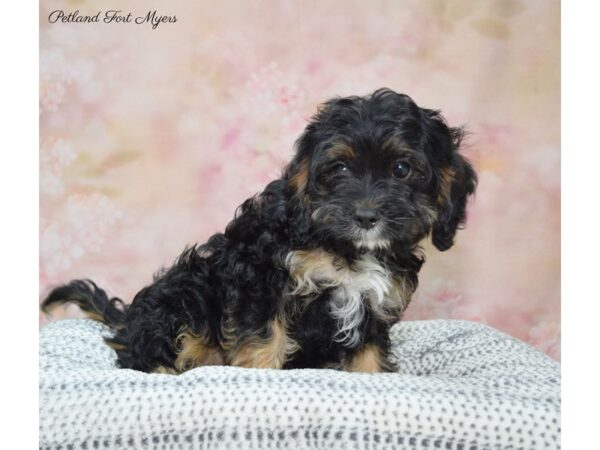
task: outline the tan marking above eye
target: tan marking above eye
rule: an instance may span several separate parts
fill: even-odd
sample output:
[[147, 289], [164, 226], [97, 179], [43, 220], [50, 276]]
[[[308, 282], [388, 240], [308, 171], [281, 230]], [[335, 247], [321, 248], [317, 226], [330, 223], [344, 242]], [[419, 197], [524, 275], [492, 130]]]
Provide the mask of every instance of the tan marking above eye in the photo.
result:
[[343, 173], [350, 173], [352, 162], [356, 160], [357, 156], [355, 152], [351, 147], [344, 143], [339, 143], [329, 147], [326, 151], [325, 160], [321, 165], [319, 171], [325, 175], [329, 175]]
[[327, 156], [332, 159], [341, 159], [350, 160], [355, 159], [356, 155], [354, 149], [348, 145], [344, 143], [337, 143], [330, 147], [327, 151]]

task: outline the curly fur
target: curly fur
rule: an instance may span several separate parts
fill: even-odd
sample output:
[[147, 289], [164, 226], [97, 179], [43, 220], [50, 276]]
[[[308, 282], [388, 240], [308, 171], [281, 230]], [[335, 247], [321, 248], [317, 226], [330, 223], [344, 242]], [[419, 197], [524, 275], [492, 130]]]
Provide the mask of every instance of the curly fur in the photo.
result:
[[106, 342], [117, 351], [119, 366], [149, 372], [178, 373], [203, 364], [229, 364], [241, 366], [281, 368], [322, 367], [368, 371], [394, 370], [388, 358], [389, 346], [388, 329], [399, 319], [417, 285], [417, 275], [424, 261], [417, 244], [429, 234], [439, 251], [451, 248], [457, 228], [464, 223], [467, 197], [475, 191], [476, 175], [467, 160], [458, 153], [464, 131], [447, 126], [439, 112], [418, 107], [408, 96], [381, 89], [366, 97], [335, 98], [322, 105], [297, 141], [297, 153], [280, 178], [272, 182], [258, 195], [245, 201], [223, 233], [214, 234], [204, 245], [188, 247], [170, 268], [161, 272], [126, 306], [118, 299], [111, 299], [91, 281], [77, 280], [53, 290], [41, 305], [45, 312], [62, 303], [74, 302], [93, 317], [115, 328], [115, 335]]

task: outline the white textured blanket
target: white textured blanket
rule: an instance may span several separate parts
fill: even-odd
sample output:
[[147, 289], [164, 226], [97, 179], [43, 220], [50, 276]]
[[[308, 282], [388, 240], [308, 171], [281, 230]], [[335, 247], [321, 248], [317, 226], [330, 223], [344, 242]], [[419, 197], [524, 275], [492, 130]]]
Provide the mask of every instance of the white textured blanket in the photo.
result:
[[145, 373], [115, 368], [115, 354], [101, 339], [110, 332], [103, 325], [87, 320], [67, 320], [50, 324], [42, 329], [40, 337], [40, 447], [57, 449], [206, 448], [232, 448], [238, 450], [257, 448], [394, 449], [401, 448], [454, 449], [552, 449], [560, 447], [560, 368], [557, 363], [529, 346], [483, 325], [460, 321], [436, 321], [404, 322], [391, 329], [395, 356], [400, 368], [399, 373], [370, 375], [326, 370], [299, 370], [285, 371], [216, 367], [198, 368], [178, 376]]

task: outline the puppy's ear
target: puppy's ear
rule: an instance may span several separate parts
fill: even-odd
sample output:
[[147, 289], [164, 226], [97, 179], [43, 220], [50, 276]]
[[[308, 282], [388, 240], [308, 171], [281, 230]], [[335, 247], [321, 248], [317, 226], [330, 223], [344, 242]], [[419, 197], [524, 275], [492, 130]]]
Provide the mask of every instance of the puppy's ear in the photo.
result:
[[300, 247], [306, 244], [312, 235], [311, 229], [312, 221], [310, 211], [310, 203], [307, 191], [310, 178], [310, 158], [299, 148], [297, 154], [284, 170], [282, 180], [285, 184], [286, 190], [289, 195], [289, 201], [287, 205], [287, 218], [289, 226], [289, 237], [291, 245]]
[[309, 181], [310, 171], [308, 158], [298, 155], [292, 160], [284, 170], [283, 179], [287, 181], [289, 190], [295, 198], [303, 198], [306, 194], [306, 189]]
[[438, 208], [438, 217], [432, 228], [432, 242], [438, 250], [445, 251], [453, 245], [456, 232], [460, 226], [464, 224], [466, 217], [466, 206], [468, 197], [474, 193], [477, 185], [477, 177], [473, 168], [466, 158], [459, 154], [460, 145], [464, 136], [464, 130], [460, 128], [451, 128], [446, 125], [439, 112], [430, 110], [422, 110], [426, 118], [425, 139], [429, 148], [429, 152], [438, 167], [436, 171], [438, 190], [436, 201]]
[[303, 133], [297, 140], [295, 144], [296, 153], [294, 157], [284, 170], [283, 179], [287, 181], [289, 190], [294, 198], [306, 200], [307, 189], [310, 179], [310, 159], [315, 147], [318, 142], [318, 128], [319, 118], [321, 113], [318, 113], [306, 127]]

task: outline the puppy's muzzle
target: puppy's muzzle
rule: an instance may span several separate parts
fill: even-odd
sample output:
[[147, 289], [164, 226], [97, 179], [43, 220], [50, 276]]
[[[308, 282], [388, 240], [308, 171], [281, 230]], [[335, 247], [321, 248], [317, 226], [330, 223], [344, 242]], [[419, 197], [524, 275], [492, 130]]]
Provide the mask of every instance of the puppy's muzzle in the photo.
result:
[[361, 229], [369, 230], [375, 227], [379, 221], [380, 217], [378, 212], [374, 209], [370, 208], [364, 208], [360, 207], [362, 208], [357, 208], [354, 214], [354, 221]]

